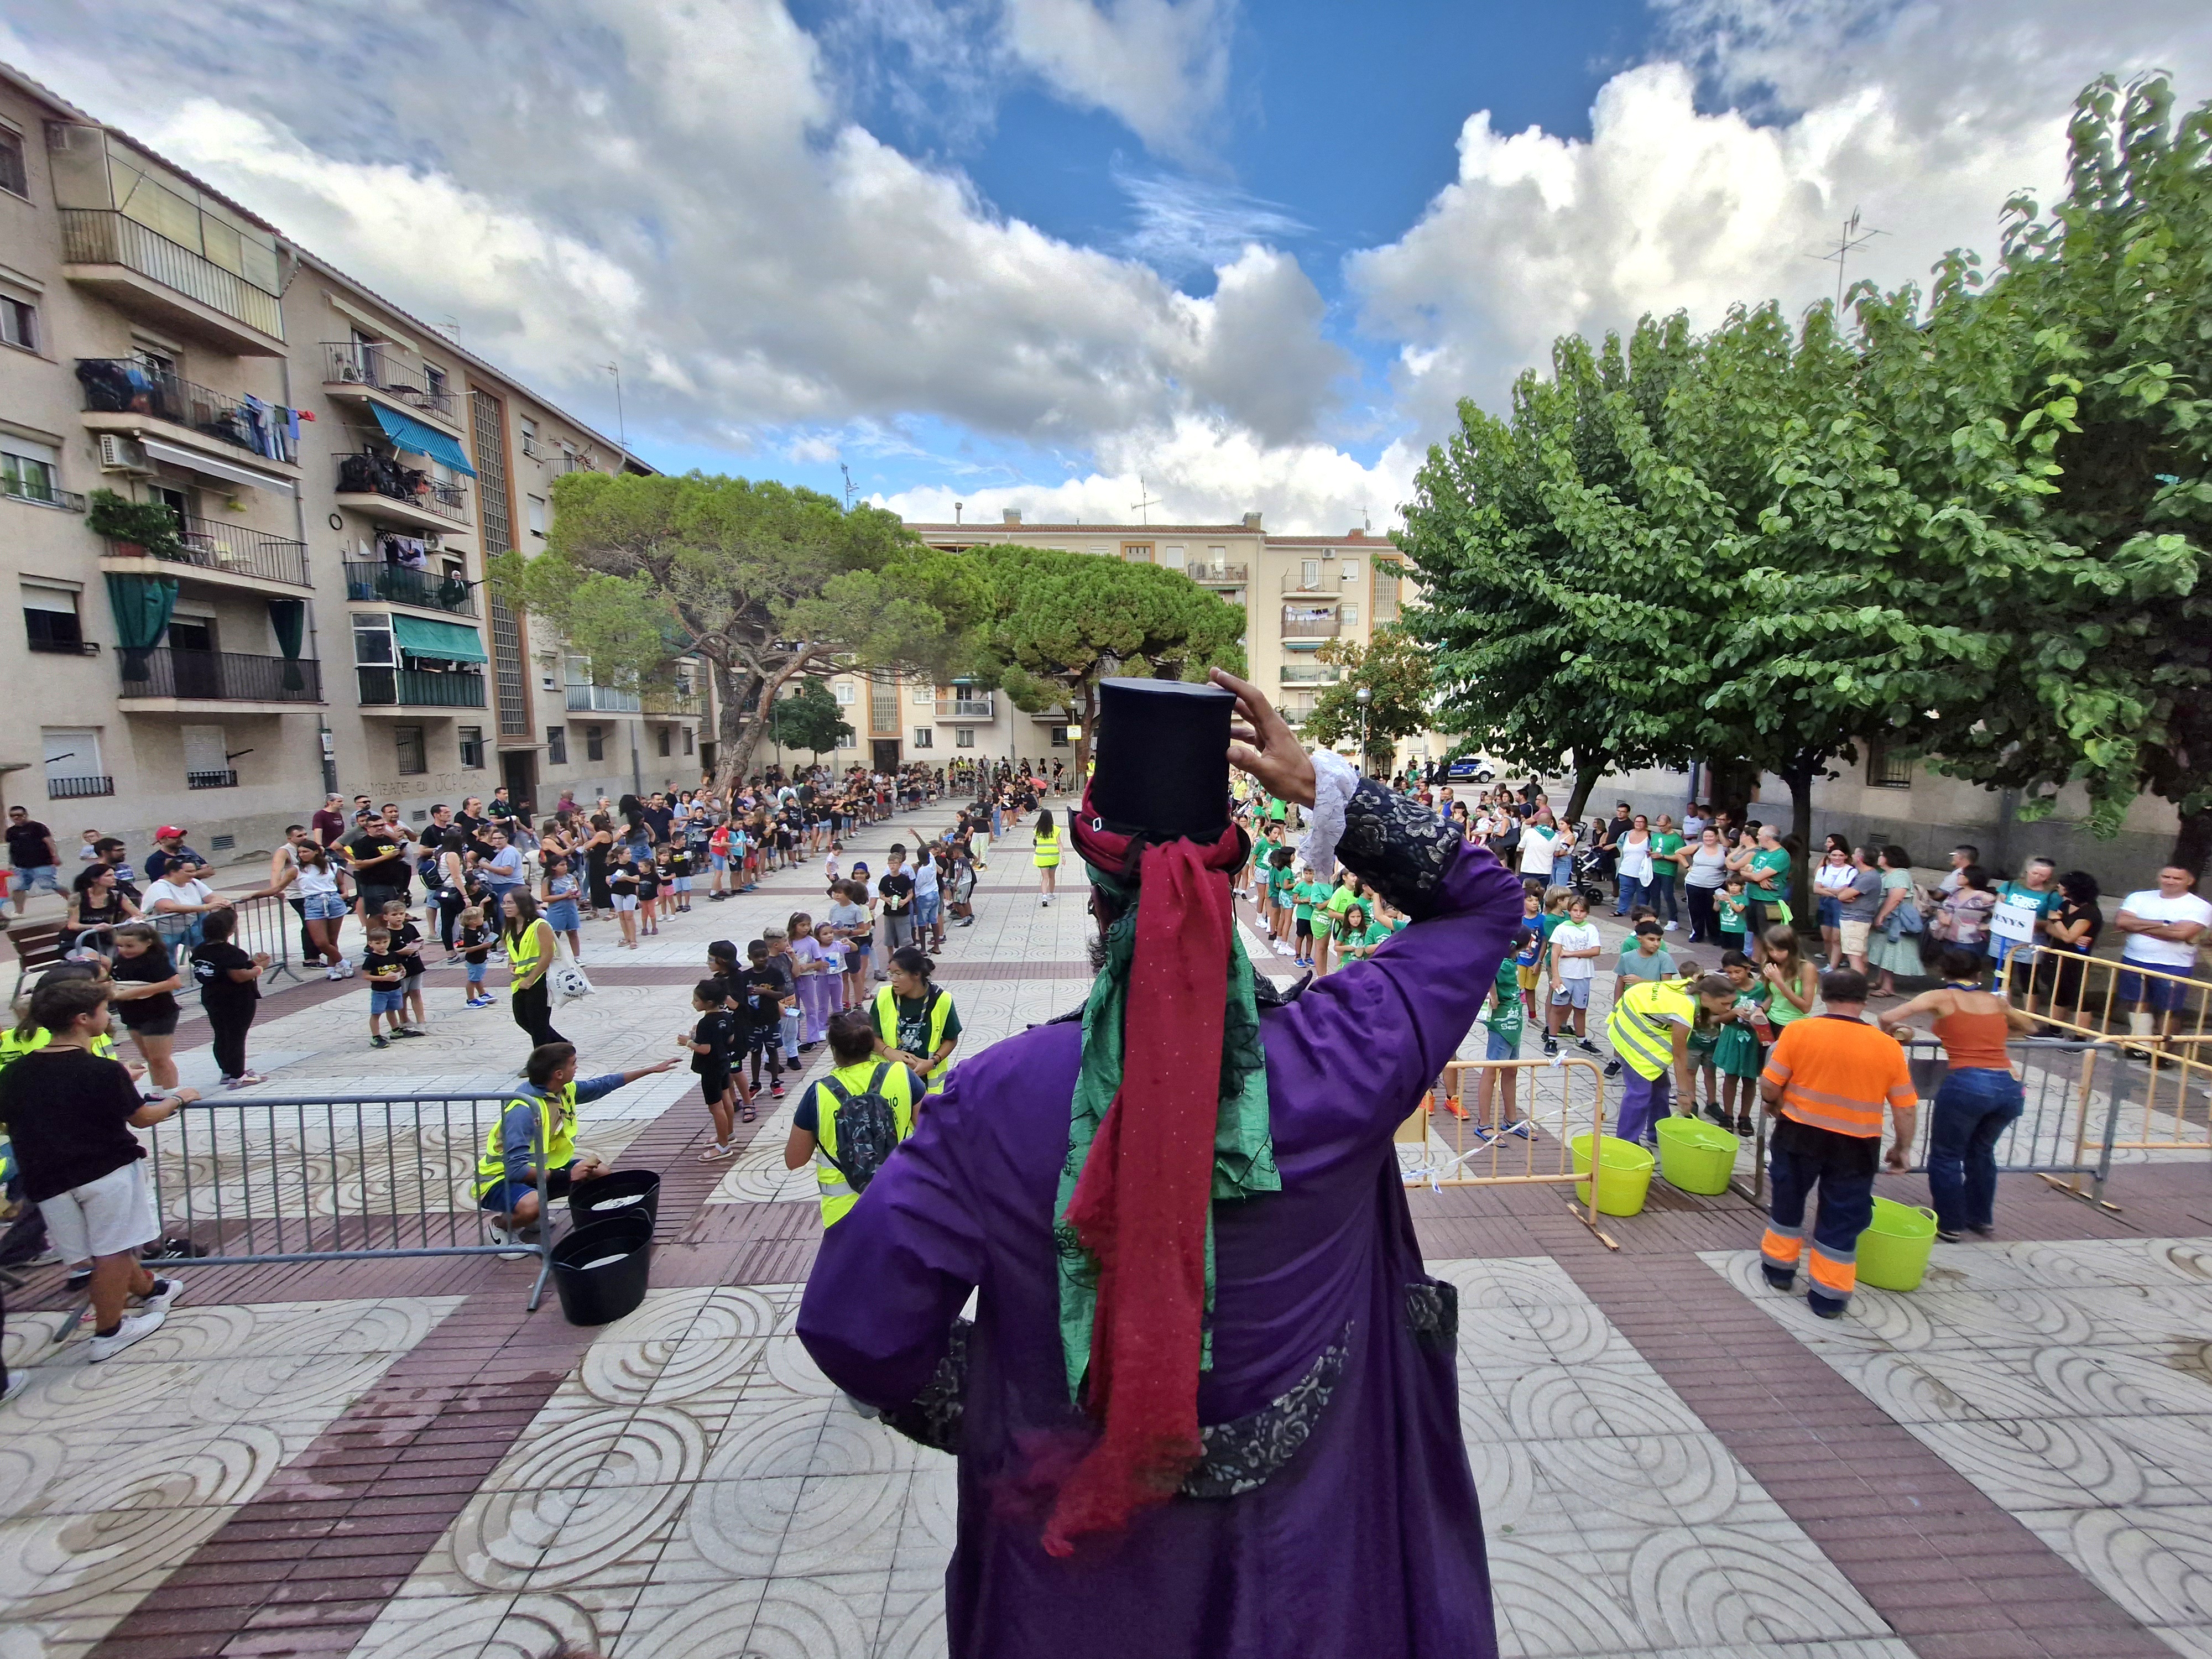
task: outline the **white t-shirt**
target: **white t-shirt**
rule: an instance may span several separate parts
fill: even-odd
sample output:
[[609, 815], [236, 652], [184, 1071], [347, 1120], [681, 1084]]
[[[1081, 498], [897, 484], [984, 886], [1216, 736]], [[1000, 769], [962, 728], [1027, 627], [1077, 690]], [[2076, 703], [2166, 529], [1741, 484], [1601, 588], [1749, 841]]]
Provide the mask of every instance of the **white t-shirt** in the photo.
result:
[[[2169, 899], [2156, 889], [2130, 894], [2120, 908], [2138, 919], [2160, 923], [2193, 922], [2212, 927], [2212, 903], [2192, 891]], [[2122, 959], [2160, 969], [2187, 969], [2194, 963], [2197, 944], [2149, 938], [2139, 933], [2126, 934]]]
[[1815, 867], [1812, 881], [1818, 896], [1833, 896], [1841, 890], [1853, 885], [1854, 867], [1849, 861], [1840, 866], [1829, 866], [1824, 863]]
[[1559, 977], [1565, 981], [1594, 978], [1597, 957], [1589, 957], [1568, 958], [1559, 954], [1566, 951], [1583, 951], [1602, 945], [1602, 936], [1595, 923], [1575, 924], [1571, 921], [1560, 925], [1553, 933], [1550, 943], [1559, 969]]
[[1617, 872], [1622, 878], [1648, 883], [1653, 877], [1653, 866], [1650, 836], [1644, 831], [1640, 841], [1635, 839], [1635, 831], [1624, 835], [1619, 845]]
[[194, 906], [206, 903], [212, 895], [212, 890], [205, 884], [196, 879], [190, 879], [181, 884], [173, 883], [165, 878], [153, 882], [145, 890], [145, 910], [149, 915], [158, 911], [161, 902], [165, 900]]
[[1532, 873], [1548, 877], [1553, 866], [1552, 848], [1554, 837], [1552, 831], [1531, 824], [1523, 826], [1520, 850], [1520, 871], [1525, 874]]

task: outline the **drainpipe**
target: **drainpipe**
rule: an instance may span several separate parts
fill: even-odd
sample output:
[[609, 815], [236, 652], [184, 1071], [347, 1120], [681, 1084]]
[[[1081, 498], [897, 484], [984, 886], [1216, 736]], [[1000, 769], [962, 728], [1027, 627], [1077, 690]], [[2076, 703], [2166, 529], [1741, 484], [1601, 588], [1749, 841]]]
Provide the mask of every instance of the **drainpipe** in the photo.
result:
[[[319, 676], [322, 672], [322, 654], [319, 648], [313, 585], [312, 557], [309, 554], [303, 488], [295, 489], [293, 494], [296, 538], [301, 544], [308, 563], [311, 592], [304, 606], [311, 659], [317, 663]], [[328, 680], [321, 682], [325, 702], [316, 711], [319, 757], [325, 794], [337, 791], [337, 783], [333, 734], [327, 722]], [[293, 408], [289, 357], [279, 357], [280, 393], [285, 408]]]
[[633, 781], [632, 793], [641, 799], [645, 792], [642, 787], [641, 753], [639, 746], [639, 735], [641, 721], [625, 721], [626, 727], [629, 732]]

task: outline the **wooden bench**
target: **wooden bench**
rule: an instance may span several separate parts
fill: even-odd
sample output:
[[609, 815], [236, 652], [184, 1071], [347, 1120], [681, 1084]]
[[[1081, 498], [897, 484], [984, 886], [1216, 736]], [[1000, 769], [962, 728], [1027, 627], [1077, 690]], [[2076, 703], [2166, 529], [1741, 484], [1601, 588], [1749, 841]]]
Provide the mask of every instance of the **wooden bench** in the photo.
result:
[[33, 973], [63, 961], [68, 947], [69, 931], [64, 921], [14, 925], [7, 935], [15, 951], [20, 966], [11, 999], [21, 995], [25, 980]]

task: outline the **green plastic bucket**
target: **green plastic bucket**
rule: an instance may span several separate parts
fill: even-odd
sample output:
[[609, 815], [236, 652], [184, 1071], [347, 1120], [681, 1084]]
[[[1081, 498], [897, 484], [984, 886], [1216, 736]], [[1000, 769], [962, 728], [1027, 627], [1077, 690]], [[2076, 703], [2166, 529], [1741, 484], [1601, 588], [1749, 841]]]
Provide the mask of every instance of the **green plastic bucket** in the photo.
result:
[[1660, 1173], [1669, 1184], [1686, 1193], [1711, 1195], [1725, 1193], [1732, 1176], [1741, 1143], [1734, 1134], [1701, 1119], [1676, 1115], [1662, 1119], [1656, 1126]]
[[1857, 1276], [1861, 1283], [1894, 1291], [1912, 1291], [1922, 1284], [1936, 1239], [1936, 1218], [1932, 1209], [1905, 1206], [1876, 1196], [1871, 1223], [1857, 1241]]
[[[1641, 1146], [1608, 1135], [1602, 1141], [1604, 1169], [1597, 1207], [1601, 1213], [1619, 1217], [1634, 1216], [1643, 1210], [1655, 1165], [1653, 1155]], [[1569, 1146], [1577, 1173], [1588, 1173], [1590, 1168], [1590, 1135], [1574, 1136]], [[1577, 1200], [1587, 1205], [1590, 1199], [1590, 1182], [1580, 1182], [1576, 1187]]]

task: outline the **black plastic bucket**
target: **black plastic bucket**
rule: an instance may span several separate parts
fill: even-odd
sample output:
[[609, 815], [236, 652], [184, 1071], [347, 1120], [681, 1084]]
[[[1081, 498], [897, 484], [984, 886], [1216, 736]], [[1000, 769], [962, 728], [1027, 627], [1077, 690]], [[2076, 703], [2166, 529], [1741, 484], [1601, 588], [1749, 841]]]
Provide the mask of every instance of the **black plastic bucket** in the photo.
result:
[[643, 1213], [631, 1212], [579, 1225], [552, 1248], [550, 1272], [564, 1316], [573, 1325], [592, 1326], [608, 1323], [635, 1310], [644, 1298], [649, 1271], [653, 1221]]
[[655, 1172], [641, 1170], [623, 1170], [573, 1188], [568, 1200], [572, 1220], [577, 1225], [619, 1215], [642, 1214], [650, 1222], [656, 1220], [660, 1176]]

